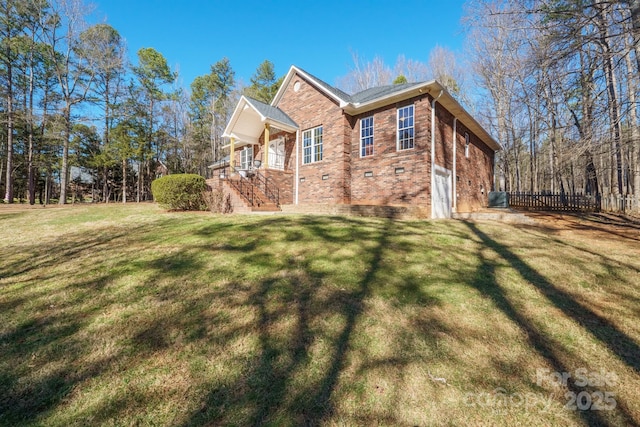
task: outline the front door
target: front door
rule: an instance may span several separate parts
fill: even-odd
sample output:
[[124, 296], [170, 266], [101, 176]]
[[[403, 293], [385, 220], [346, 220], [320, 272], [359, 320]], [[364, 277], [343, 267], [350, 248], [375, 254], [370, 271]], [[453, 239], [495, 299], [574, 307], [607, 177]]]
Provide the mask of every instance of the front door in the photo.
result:
[[451, 171], [445, 168], [436, 165], [434, 169], [434, 190], [432, 198], [433, 208], [433, 218], [450, 218], [452, 213], [451, 202]]
[[268, 158], [269, 168], [276, 169], [284, 170], [285, 152], [285, 143], [283, 137], [275, 140], [270, 141], [269, 145], [269, 149]]

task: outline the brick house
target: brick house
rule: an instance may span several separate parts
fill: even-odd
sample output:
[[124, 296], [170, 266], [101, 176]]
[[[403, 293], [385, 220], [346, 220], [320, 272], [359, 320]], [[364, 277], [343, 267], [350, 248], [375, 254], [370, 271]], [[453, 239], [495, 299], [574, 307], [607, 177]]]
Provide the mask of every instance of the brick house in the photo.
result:
[[209, 184], [221, 186], [233, 200], [234, 209], [274, 209], [326, 211], [339, 207], [354, 211], [379, 208], [402, 209], [413, 216], [439, 218], [449, 217], [455, 212], [470, 212], [487, 205], [487, 196], [493, 185], [494, 154], [501, 147], [480, 125], [437, 81], [402, 84], [374, 88], [350, 95], [332, 86], [292, 65], [271, 105], [242, 96], [225, 130], [224, 136], [229, 138], [230, 159], [211, 166], [215, 174]]

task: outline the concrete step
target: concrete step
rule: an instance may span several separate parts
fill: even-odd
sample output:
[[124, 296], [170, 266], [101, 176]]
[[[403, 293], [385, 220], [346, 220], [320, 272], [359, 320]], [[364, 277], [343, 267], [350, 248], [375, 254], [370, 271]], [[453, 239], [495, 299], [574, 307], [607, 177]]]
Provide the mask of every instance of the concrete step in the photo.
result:
[[499, 221], [508, 223], [529, 224], [534, 224], [536, 220], [520, 212], [515, 211], [508, 208], [488, 208], [477, 212], [465, 213], [453, 213], [453, 219], [470, 220], [482, 220]]
[[267, 203], [259, 206], [255, 206], [251, 207], [251, 211], [254, 212], [260, 211], [267, 212], [272, 212], [281, 211], [281, 210], [278, 206], [273, 203]]

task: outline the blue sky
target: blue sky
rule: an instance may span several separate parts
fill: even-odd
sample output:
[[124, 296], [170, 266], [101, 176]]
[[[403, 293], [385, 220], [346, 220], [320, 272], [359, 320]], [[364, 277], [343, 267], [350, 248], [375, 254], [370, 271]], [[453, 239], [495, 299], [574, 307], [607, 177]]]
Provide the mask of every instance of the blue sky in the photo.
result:
[[273, 61], [278, 76], [285, 74], [291, 65], [298, 66], [331, 84], [336, 84], [337, 79], [347, 74], [353, 63], [351, 51], [371, 61], [378, 54], [389, 66], [393, 66], [399, 54], [404, 54], [406, 58], [426, 62], [433, 47], [440, 45], [455, 51], [461, 51], [463, 39], [460, 22], [463, 11], [464, 0], [372, 1], [326, 0], [322, 1], [288, 0], [274, 2], [247, 0], [226, 1], [210, 0], [93, 0], [96, 7], [93, 22], [108, 22], [126, 39], [130, 58], [134, 63], [137, 50], [143, 47], [153, 47], [165, 56], [171, 67], [179, 71], [183, 86], [188, 87], [196, 76], [209, 73], [209, 66], [225, 56], [229, 58], [237, 78], [247, 82], [260, 63], [266, 59]]

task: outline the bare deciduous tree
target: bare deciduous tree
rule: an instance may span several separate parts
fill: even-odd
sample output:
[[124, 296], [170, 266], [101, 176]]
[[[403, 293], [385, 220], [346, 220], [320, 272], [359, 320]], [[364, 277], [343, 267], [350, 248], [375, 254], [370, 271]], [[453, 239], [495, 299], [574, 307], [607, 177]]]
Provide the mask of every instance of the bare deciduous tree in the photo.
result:
[[[638, 198], [640, 182], [637, 101], [640, 71], [637, 43], [640, 38], [640, 2], [635, 0], [618, 2], [599, 0], [584, 2], [565, 0], [481, 0], [468, 3], [466, 23], [470, 31], [468, 39], [478, 84], [483, 90], [494, 114], [487, 115], [486, 122], [496, 133], [505, 150], [501, 155], [501, 168], [504, 174], [507, 189], [520, 189], [524, 174], [530, 190], [561, 191], [580, 191], [615, 196], [633, 191]], [[521, 149], [529, 151], [529, 156], [520, 156]], [[520, 167], [525, 159], [528, 167]]]
[[86, 27], [84, 18], [90, 11], [81, 0], [58, 0], [52, 3], [51, 13], [42, 13], [40, 17], [40, 26], [45, 29], [43, 33], [43, 39], [46, 43], [49, 60], [53, 66], [63, 103], [63, 117], [65, 124], [64, 129], [62, 163], [60, 175], [60, 195], [59, 204], [66, 204], [69, 175], [69, 145], [73, 123], [72, 116], [72, 108], [85, 101], [88, 92], [93, 81], [94, 71], [92, 67], [87, 66], [86, 59], [82, 57], [80, 48], [80, 35]]

